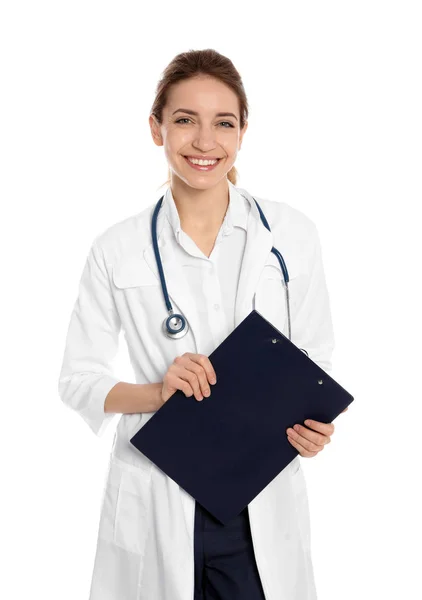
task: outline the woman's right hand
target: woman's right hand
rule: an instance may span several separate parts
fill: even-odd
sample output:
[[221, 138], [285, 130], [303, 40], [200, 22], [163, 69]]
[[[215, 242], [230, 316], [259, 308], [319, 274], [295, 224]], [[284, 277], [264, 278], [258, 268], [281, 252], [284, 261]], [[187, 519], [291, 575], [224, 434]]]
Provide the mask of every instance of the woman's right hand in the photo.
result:
[[188, 397], [194, 395], [197, 400], [202, 400], [204, 396], [208, 397], [211, 393], [209, 384], [216, 384], [216, 374], [212, 365], [208, 357], [202, 354], [198, 354], [186, 352], [181, 356], [176, 357], [166, 373], [163, 380], [161, 395], [164, 404], [177, 390], [181, 390]]

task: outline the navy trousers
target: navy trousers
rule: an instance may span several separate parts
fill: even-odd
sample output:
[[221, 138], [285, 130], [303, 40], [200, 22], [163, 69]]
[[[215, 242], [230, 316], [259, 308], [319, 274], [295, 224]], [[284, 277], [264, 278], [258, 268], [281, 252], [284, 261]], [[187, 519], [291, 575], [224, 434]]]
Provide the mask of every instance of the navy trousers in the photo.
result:
[[195, 516], [194, 541], [195, 573], [195, 585], [194, 600], [266, 600], [263, 591], [255, 559], [250, 529], [248, 506], [244, 509], [240, 515], [224, 526], [217, 520], [200, 504], [196, 501]]

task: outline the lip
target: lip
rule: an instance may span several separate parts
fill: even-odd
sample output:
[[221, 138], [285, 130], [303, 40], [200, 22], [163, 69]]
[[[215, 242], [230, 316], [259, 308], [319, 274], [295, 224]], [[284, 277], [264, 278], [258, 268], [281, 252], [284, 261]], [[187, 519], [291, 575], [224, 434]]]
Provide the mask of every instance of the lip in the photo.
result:
[[193, 155], [184, 155], [185, 158], [192, 158], [200, 160], [218, 160], [222, 158], [223, 157], [211, 156]]
[[[204, 172], [208, 172], [213, 170], [218, 166], [221, 159], [217, 157], [216, 158], [217, 162], [213, 165], [203, 166], [205, 165], [197, 165], [192, 163], [188, 160], [187, 156], [184, 156], [186, 162], [191, 168]], [[208, 158], [204, 160], [213, 160], [212, 158]]]

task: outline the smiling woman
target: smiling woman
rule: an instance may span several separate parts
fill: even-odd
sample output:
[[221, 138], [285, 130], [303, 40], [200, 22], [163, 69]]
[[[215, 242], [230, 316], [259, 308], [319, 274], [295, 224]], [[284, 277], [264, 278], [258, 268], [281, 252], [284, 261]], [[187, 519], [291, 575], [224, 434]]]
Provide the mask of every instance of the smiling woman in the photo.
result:
[[[153, 142], [162, 147], [169, 167], [170, 184], [160, 200], [98, 234], [88, 255], [68, 331], [58, 390], [64, 402], [77, 411], [97, 435], [102, 435], [116, 412], [121, 414], [114, 440], [102, 509], [89, 600], [169, 600], [214, 598], [218, 600], [316, 600], [309, 540], [309, 518], [304, 478], [298, 457], [293, 467], [283, 469], [232, 521], [224, 525], [129, 441], [135, 433], [179, 390], [197, 407], [213, 401], [212, 387], [221, 381], [209, 358], [213, 351], [246, 317], [254, 307], [280, 331], [287, 328], [290, 339], [323, 368], [329, 369], [334, 342], [328, 296], [317, 229], [309, 217], [280, 199], [257, 199], [238, 187], [235, 163], [247, 129], [248, 105], [241, 78], [230, 59], [211, 49], [180, 53], [170, 62], [157, 86], [156, 95], [148, 118]], [[279, 433], [294, 448], [303, 456], [312, 456], [328, 442], [333, 427], [315, 422], [310, 426]], [[117, 352], [121, 329], [124, 333], [137, 384], [122, 383], [113, 373], [112, 364]], [[245, 371], [246, 383], [258, 390], [262, 381]], [[262, 410], [262, 392], [256, 398], [257, 410]], [[250, 478], [247, 459], [243, 467]]]
[[[242, 138], [247, 129], [248, 107], [246, 95], [241, 78], [230, 60], [213, 50], [209, 49], [204, 51], [182, 53], [174, 58], [165, 70], [156, 90], [156, 97], [151, 110], [150, 124], [154, 142], [158, 145], [164, 145], [169, 167], [169, 178], [165, 183], [176, 183], [170, 172], [174, 171], [183, 181], [185, 171], [180, 169], [180, 156], [185, 159], [184, 163], [199, 173], [212, 173], [215, 178], [225, 177], [235, 185], [237, 181], [237, 173], [234, 163], [242, 144]], [[190, 162], [186, 157], [205, 160], [218, 159], [217, 163], [208, 167], [203, 164]]]

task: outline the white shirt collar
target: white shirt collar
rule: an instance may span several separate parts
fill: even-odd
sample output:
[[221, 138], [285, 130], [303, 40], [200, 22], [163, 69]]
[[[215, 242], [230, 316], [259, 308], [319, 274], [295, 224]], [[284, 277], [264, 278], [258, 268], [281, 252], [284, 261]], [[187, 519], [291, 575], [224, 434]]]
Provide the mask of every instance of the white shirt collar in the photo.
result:
[[[242, 227], [246, 232], [247, 228], [248, 213], [250, 209], [250, 205], [247, 199], [242, 196], [233, 183], [228, 180], [229, 190], [229, 202], [226, 214], [222, 224], [222, 235], [228, 235], [232, 232], [234, 227]], [[164, 210], [168, 220], [173, 230], [175, 236], [180, 244], [179, 236], [181, 229], [180, 219], [170, 186], [169, 185], [164, 195], [163, 204]]]

